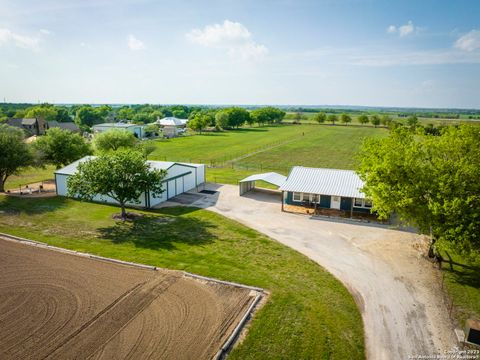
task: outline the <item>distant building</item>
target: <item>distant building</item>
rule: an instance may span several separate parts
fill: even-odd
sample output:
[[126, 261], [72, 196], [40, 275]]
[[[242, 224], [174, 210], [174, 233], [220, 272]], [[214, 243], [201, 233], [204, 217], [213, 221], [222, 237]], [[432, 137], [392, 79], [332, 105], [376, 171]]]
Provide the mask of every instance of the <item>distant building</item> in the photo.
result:
[[26, 132], [28, 136], [40, 135], [44, 135], [48, 127], [48, 123], [42, 118], [12, 118], [7, 120], [7, 124], [15, 127], [22, 128]]
[[144, 126], [142, 125], [127, 123], [122, 123], [119, 122], [115, 123], [106, 123], [94, 125], [92, 128], [93, 132], [96, 133], [103, 132], [114, 129], [122, 129], [133, 133], [135, 137], [140, 138], [144, 138], [145, 136]]
[[58, 128], [71, 131], [72, 132], [76, 133], [80, 133], [80, 129], [77, 124], [76, 124], [73, 122], [65, 122], [49, 121], [48, 124], [48, 128]]
[[187, 119], [181, 119], [173, 117], [165, 117], [156, 121], [156, 123], [161, 129], [165, 137], [172, 138], [170, 137], [175, 137], [179, 134], [184, 132], [188, 121]]

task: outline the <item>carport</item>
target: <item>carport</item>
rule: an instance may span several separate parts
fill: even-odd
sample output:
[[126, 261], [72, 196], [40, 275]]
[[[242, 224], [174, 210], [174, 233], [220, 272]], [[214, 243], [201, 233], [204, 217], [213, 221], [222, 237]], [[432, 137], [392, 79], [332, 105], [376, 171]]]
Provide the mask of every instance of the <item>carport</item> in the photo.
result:
[[286, 176], [273, 172], [268, 172], [270, 173], [255, 174], [243, 179], [239, 181], [239, 186], [240, 196], [251, 190], [255, 188], [255, 181], [263, 181], [279, 187], [284, 184], [287, 178]]

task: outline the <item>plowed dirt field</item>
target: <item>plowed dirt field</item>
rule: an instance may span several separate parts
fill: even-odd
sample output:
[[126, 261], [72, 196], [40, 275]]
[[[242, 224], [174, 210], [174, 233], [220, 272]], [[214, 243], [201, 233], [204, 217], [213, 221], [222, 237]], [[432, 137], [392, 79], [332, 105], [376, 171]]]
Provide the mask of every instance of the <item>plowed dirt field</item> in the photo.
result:
[[0, 359], [210, 359], [216, 354], [245, 313], [254, 298], [251, 290], [209, 281], [200, 281], [173, 271], [156, 271], [87, 258], [39, 247], [11, 241], [0, 238]]

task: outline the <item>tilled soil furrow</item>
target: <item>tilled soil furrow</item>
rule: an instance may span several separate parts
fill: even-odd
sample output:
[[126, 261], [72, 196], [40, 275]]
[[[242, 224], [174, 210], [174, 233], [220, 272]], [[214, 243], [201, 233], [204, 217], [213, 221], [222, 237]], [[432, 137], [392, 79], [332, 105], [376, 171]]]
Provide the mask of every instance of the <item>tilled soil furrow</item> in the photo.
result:
[[171, 285], [177, 281], [178, 277], [168, 276], [170, 277], [159, 275], [153, 279], [138, 285], [115, 301], [91, 320], [70, 336], [56, 349], [44, 359], [61, 359], [70, 358], [76, 354], [82, 354], [87, 357], [93, 354], [118, 332], [154, 301], [158, 296], [168, 289]]

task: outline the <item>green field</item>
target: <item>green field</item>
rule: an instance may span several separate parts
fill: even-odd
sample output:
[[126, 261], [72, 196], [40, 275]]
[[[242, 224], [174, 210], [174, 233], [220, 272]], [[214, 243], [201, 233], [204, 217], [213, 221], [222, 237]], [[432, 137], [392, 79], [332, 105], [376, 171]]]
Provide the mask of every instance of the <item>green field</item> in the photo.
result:
[[156, 150], [149, 157], [150, 159], [157, 160], [180, 161], [210, 164], [226, 162], [246, 154], [264, 149], [281, 143], [299, 138], [305, 130], [305, 126], [280, 125], [275, 126], [256, 127], [247, 127], [231, 131], [207, 133], [164, 140], [154, 140]]
[[241, 168], [258, 167], [274, 170], [285, 173], [293, 166], [298, 165], [303, 166], [348, 169], [353, 169], [355, 166], [355, 155], [358, 151], [363, 140], [368, 137], [378, 137], [387, 135], [388, 131], [382, 128], [360, 127], [350, 126], [309, 125], [302, 127], [305, 129], [304, 135], [296, 141], [283, 145], [241, 160], [237, 164]]
[[116, 207], [100, 204], [84, 203], [60, 197], [37, 199], [31, 199], [0, 196], [0, 231], [66, 248], [98, 255], [173, 269], [184, 270], [203, 275], [264, 288], [270, 292], [269, 300], [254, 317], [247, 336], [243, 343], [234, 350], [228, 359], [365, 359], [362, 319], [352, 297], [339, 281], [318, 265], [299, 253], [238, 223], [208, 211], [183, 207], [144, 212], [145, 216], [132, 223], [114, 221], [111, 215], [120, 211]]
[[[207, 169], [207, 181], [235, 184], [241, 179], [251, 174], [266, 171], [276, 171], [286, 175], [293, 165], [350, 169], [354, 168], [354, 158], [364, 138], [374, 136], [386, 136], [388, 132], [382, 128], [365, 127], [350, 125], [346, 126], [316, 125], [275, 125], [277, 126], [254, 127], [216, 133], [209, 133], [182, 137], [166, 140], [152, 140], [156, 150], [148, 157], [152, 160], [194, 162], [215, 166]], [[18, 176], [13, 176], [7, 180], [7, 190], [19, 185], [53, 178], [53, 167], [49, 166], [45, 169], [27, 169]]]

